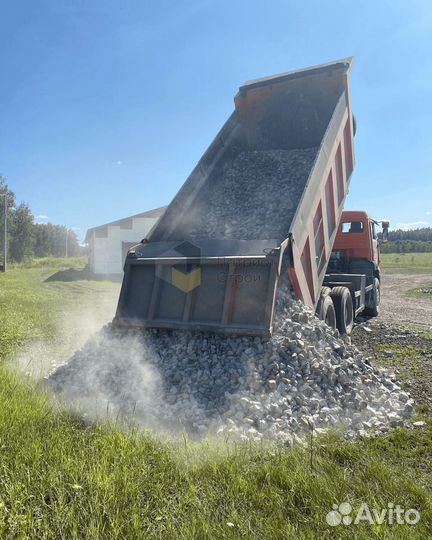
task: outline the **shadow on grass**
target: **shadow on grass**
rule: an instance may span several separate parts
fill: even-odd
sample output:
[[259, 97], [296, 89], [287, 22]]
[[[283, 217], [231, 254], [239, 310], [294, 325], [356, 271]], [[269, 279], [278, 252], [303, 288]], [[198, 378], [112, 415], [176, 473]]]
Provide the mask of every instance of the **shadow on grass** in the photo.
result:
[[68, 268], [70, 269], [60, 270], [51, 275], [45, 279], [45, 282], [51, 282], [55, 281], [70, 282], [83, 280], [102, 281], [121, 282], [124, 274], [94, 274], [87, 268], [79, 270], [74, 268]]

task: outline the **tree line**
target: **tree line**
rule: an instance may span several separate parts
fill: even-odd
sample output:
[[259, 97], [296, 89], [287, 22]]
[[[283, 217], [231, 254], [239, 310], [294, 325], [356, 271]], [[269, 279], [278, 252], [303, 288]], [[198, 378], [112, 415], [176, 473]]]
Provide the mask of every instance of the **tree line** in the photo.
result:
[[59, 225], [36, 223], [29, 205], [23, 202], [17, 204], [15, 194], [8, 186], [4, 177], [0, 176], [0, 243], [3, 250], [4, 234], [4, 195], [7, 201], [8, 243], [8, 255], [10, 260], [20, 262], [33, 257], [45, 257], [49, 256], [60, 257], [81, 255], [83, 251], [76, 234], [72, 229]]
[[[412, 230], [402, 230], [400, 229], [389, 231], [388, 239], [388, 243], [381, 244], [381, 249], [383, 253], [399, 253], [422, 252], [432, 252], [432, 227], [426, 227]], [[381, 232], [378, 237], [382, 237]]]

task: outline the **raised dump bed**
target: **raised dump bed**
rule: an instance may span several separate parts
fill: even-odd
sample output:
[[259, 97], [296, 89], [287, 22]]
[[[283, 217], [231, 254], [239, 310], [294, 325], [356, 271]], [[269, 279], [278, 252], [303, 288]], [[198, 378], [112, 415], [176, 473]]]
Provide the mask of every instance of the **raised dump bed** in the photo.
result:
[[276, 294], [281, 272], [287, 272], [296, 296], [310, 307], [316, 306], [332, 249], [354, 165], [353, 144], [353, 121], [348, 77], [353, 59], [347, 59], [329, 64], [245, 83], [235, 98], [235, 110], [197, 165], [145, 242], [134, 247], [128, 254], [115, 323], [119, 325], [232, 332], [267, 336], [271, 334]]

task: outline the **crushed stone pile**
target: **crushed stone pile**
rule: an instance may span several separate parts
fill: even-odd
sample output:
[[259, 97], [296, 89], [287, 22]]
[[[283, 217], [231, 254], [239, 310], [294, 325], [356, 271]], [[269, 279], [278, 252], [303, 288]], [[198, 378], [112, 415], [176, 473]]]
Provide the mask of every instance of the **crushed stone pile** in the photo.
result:
[[204, 200], [197, 203], [197, 210], [193, 218], [190, 230], [185, 233], [190, 239], [206, 238], [215, 239], [274, 239], [281, 240], [286, 238], [294, 215], [319, 148], [314, 147], [305, 149], [254, 151], [242, 152], [231, 162], [221, 169], [221, 173], [212, 178]]
[[201, 435], [210, 433], [256, 441], [271, 439], [288, 445], [301, 440], [313, 430], [317, 433], [332, 427], [342, 427], [349, 437], [385, 432], [388, 428], [400, 425], [413, 411], [413, 399], [392, 381], [385, 370], [373, 368], [361, 354], [321, 321], [307, 308], [284, 291], [279, 294], [275, 331], [272, 338], [267, 341], [252, 337], [232, 336], [164, 330], [126, 331], [107, 326], [74, 355], [68, 363], [57, 368], [49, 377], [51, 387], [96, 418], [103, 417], [105, 409], [129, 418], [142, 426], [166, 433], [186, 432]]

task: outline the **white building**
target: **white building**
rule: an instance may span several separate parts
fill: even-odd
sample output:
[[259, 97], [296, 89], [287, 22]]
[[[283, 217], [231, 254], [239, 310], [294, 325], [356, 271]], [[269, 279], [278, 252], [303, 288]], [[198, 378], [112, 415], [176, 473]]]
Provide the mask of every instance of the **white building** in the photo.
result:
[[118, 275], [123, 273], [123, 268], [124, 262], [128, 249], [142, 240], [149, 232], [166, 209], [163, 207], [89, 229], [86, 234], [85, 241], [89, 245], [90, 253], [90, 269], [94, 274], [103, 275]]

